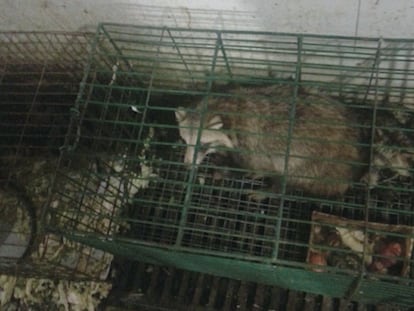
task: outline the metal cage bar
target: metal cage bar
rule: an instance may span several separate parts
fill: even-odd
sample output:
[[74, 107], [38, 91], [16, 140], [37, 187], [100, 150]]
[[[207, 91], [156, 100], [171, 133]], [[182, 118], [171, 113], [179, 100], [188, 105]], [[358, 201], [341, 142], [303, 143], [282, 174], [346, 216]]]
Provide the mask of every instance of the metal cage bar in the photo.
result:
[[[405, 305], [413, 304], [412, 269], [413, 212], [412, 207], [412, 104], [414, 88], [412, 53], [413, 40], [236, 31], [225, 31], [111, 24], [100, 24], [77, 102], [79, 113], [73, 119], [67, 142], [70, 152], [62, 152], [58, 180], [74, 186], [64, 194], [57, 188], [50, 200], [60, 201], [63, 195], [70, 202], [59, 208], [49, 208], [45, 211], [56, 219], [66, 216], [68, 221], [48, 223], [48, 228], [73, 240], [133, 259], [283, 286], [300, 290], [373, 302], [384, 299]], [[213, 146], [215, 151], [199, 161], [198, 156], [212, 146], [202, 140], [213, 109], [225, 107], [229, 103], [246, 101], [279, 103], [287, 101], [288, 112], [268, 113], [257, 112], [255, 106], [248, 111], [230, 110], [220, 112], [221, 120], [248, 120], [260, 129], [263, 124], [288, 124], [285, 131], [276, 134], [270, 130], [258, 132], [229, 123], [228, 127], [211, 130], [210, 135], [222, 134], [233, 139], [256, 139], [269, 144], [286, 142], [284, 150], [260, 158], [261, 144], [249, 149], [243, 145]], [[292, 187], [292, 179], [303, 179], [309, 184], [348, 183], [347, 177], [309, 175], [304, 169], [292, 170], [290, 164], [295, 162], [330, 163], [332, 168], [357, 166], [362, 176], [351, 180], [349, 189], [340, 196], [310, 194], [299, 187]], [[265, 168], [254, 170], [255, 165], [239, 165], [235, 159], [256, 159], [280, 159], [284, 168], [280, 173]], [[332, 148], [345, 152], [351, 145], [368, 156], [349, 159], [330, 158], [323, 149]], [[174, 115], [180, 106], [190, 106], [182, 111], [188, 116], [191, 112], [199, 117], [195, 127], [178, 123]], [[83, 172], [84, 183], [68, 178], [74, 162], [83, 158], [89, 164]], [[321, 98], [320, 109], [331, 111], [304, 118], [305, 110]], [[180, 141], [180, 130], [194, 131], [191, 144]], [[88, 220], [100, 214], [104, 230], [90, 226]], [[297, 154], [297, 145], [318, 147], [309, 154]], [[344, 128], [362, 138], [334, 137]], [[190, 145], [194, 151], [187, 169], [183, 159]], [[314, 128], [329, 128], [325, 135], [316, 135]], [[298, 133], [301, 123], [305, 123], [310, 129]], [[337, 289], [327, 286], [333, 282], [342, 283]], [[270, 191], [279, 177], [282, 182]], [[265, 176], [251, 177], [252, 173], [260, 173]], [[345, 118], [340, 120], [334, 117], [342, 114]]]

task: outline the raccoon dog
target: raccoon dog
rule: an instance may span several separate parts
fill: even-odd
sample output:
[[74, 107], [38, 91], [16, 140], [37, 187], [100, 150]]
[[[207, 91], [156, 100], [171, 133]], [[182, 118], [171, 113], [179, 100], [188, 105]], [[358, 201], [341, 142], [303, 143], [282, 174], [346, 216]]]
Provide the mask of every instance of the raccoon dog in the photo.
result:
[[[231, 152], [234, 161], [254, 175], [286, 176], [288, 186], [296, 187], [312, 195], [336, 196], [343, 195], [354, 179], [355, 171], [354, 164], [358, 162], [360, 157], [357, 145], [359, 138], [359, 131], [351, 126], [352, 116], [342, 104], [331, 98], [317, 95], [303, 94], [293, 97], [293, 87], [285, 86], [272, 86], [268, 87], [255, 87], [235, 89], [230, 92], [231, 96], [207, 97], [189, 108], [178, 107], [175, 113], [180, 135], [187, 145], [184, 160], [185, 164], [199, 165], [207, 154], [218, 152]], [[289, 116], [294, 103], [296, 103], [294, 120], [290, 121]]]

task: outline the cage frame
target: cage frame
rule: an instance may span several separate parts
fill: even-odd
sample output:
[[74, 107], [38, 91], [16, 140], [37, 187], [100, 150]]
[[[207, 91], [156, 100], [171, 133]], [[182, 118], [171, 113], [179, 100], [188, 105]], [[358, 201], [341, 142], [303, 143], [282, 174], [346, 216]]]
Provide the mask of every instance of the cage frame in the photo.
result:
[[[211, 251], [199, 249], [193, 249], [180, 245], [191, 197], [192, 187], [191, 182], [187, 189], [186, 197], [181, 214], [176, 242], [170, 245], [157, 245], [149, 242], [129, 240], [116, 236], [105, 236], [88, 233], [64, 231], [47, 224], [47, 209], [44, 210], [43, 221], [49, 231], [57, 233], [72, 240], [139, 261], [160, 265], [172, 266], [183, 269], [214, 274], [226, 277], [280, 286], [286, 288], [335, 297], [345, 297], [352, 300], [371, 303], [385, 302], [395, 302], [399, 304], [410, 306], [414, 305], [414, 282], [407, 279], [402, 281], [389, 278], [389, 282], [375, 280], [362, 270], [355, 274], [341, 274], [334, 268], [328, 268], [326, 273], [317, 272], [307, 269], [308, 265], [290, 261], [277, 259], [280, 239], [280, 229], [275, 239], [275, 250], [271, 257], [260, 262], [255, 262], [255, 258], [249, 258], [245, 255], [229, 254], [211, 255]], [[122, 54], [121, 50], [112, 39], [106, 27], [129, 27], [137, 29], [157, 30], [162, 32], [160, 43], [165, 34], [171, 37], [174, 43], [171, 31], [198, 33], [211, 33], [217, 36], [210, 72], [207, 76], [207, 92], [211, 91], [218, 52], [221, 52], [226, 61], [227, 56], [222, 40], [222, 33], [230, 34], [245, 35], [257, 34], [269, 36], [296, 37], [298, 47], [302, 46], [303, 38], [313, 38], [318, 39], [329, 38], [341, 40], [361, 40], [377, 43], [379, 52], [384, 40], [388, 42], [413, 44], [414, 40], [410, 39], [356, 37], [346, 36], [330, 36], [310, 34], [292, 34], [288, 33], [201, 29], [195, 29], [115, 24], [116, 23], [100, 23], [91, 46], [91, 51], [75, 106], [72, 110], [73, 115], [61, 157], [76, 148], [78, 138], [76, 133], [70, 131], [81, 126], [78, 121], [83, 117], [81, 107], [85, 101], [84, 96], [88, 102], [90, 93], [87, 89], [88, 85], [93, 83], [88, 81], [95, 53], [101, 36], [106, 37], [111, 43], [120, 56], [119, 60], [125, 63], [126, 67], [133, 71], [127, 60]], [[378, 60], [381, 55], [378, 53], [373, 63], [372, 79], [374, 80], [374, 105], [378, 105]], [[296, 97], [298, 92], [301, 76], [301, 49], [298, 49], [296, 72], [293, 83]], [[152, 72], [143, 105], [148, 106], [153, 87], [154, 76]], [[279, 229], [283, 218], [283, 194], [279, 211]], [[229, 76], [233, 77], [231, 66], [226, 62], [226, 69]], [[286, 191], [286, 178], [283, 178], [282, 192]], [[190, 174], [189, 180], [195, 180], [194, 169]], [[178, 47], [176, 47], [180, 58], [184, 59]], [[336, 286], [325, 286], [330, 282], [335, 282]], [[153, 67], [154, 72], [158, 65], [155, 61]], [[191, 71], [184, 61], [185, 70]], [[383, 293], [383, 297], [378, 297], [378, 292]], [[368, 215], [364, 222], [369, 223]], [[190, 79], [195, 79], [190, 72]]]

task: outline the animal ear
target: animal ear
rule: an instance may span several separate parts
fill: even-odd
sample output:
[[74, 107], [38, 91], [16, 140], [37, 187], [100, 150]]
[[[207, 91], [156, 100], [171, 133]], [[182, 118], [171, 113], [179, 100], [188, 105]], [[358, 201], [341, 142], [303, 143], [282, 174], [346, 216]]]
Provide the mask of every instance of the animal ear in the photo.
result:
[[207, 128], [208, 127], [210, 129], [218, 130], [224, 127], [222, 126], [224, 125], [221, 117], [217, 115], [215, 116], [209, 120]]
[[179, 122], [183, 121], [186, 117], [187, 113], [185, 109], [183, 108], [185, 107], [178, 107], [175, 112], [175, 116], [178, 123]]

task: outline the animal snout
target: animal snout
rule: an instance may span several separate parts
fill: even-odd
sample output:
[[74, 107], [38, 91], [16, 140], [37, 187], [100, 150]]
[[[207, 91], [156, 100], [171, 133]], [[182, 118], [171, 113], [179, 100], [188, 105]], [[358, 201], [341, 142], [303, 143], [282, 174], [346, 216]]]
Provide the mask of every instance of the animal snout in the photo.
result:
[[196, 151], [194, 147], [187, 147], [186, 154], [185, 152], [184, 159], [184, 163], [189, 169], [193, 164], [195, 165], [199, 165], [203, 160], [205, 156], [205, 152], [204, 154], [201, 150]]
[[187, 168], [188, 168], [192, 165], [194, 158], [195, 153], [195, 149], [192, 147], [187, 147], [187, 149], [184, 158], [184, 163]]

